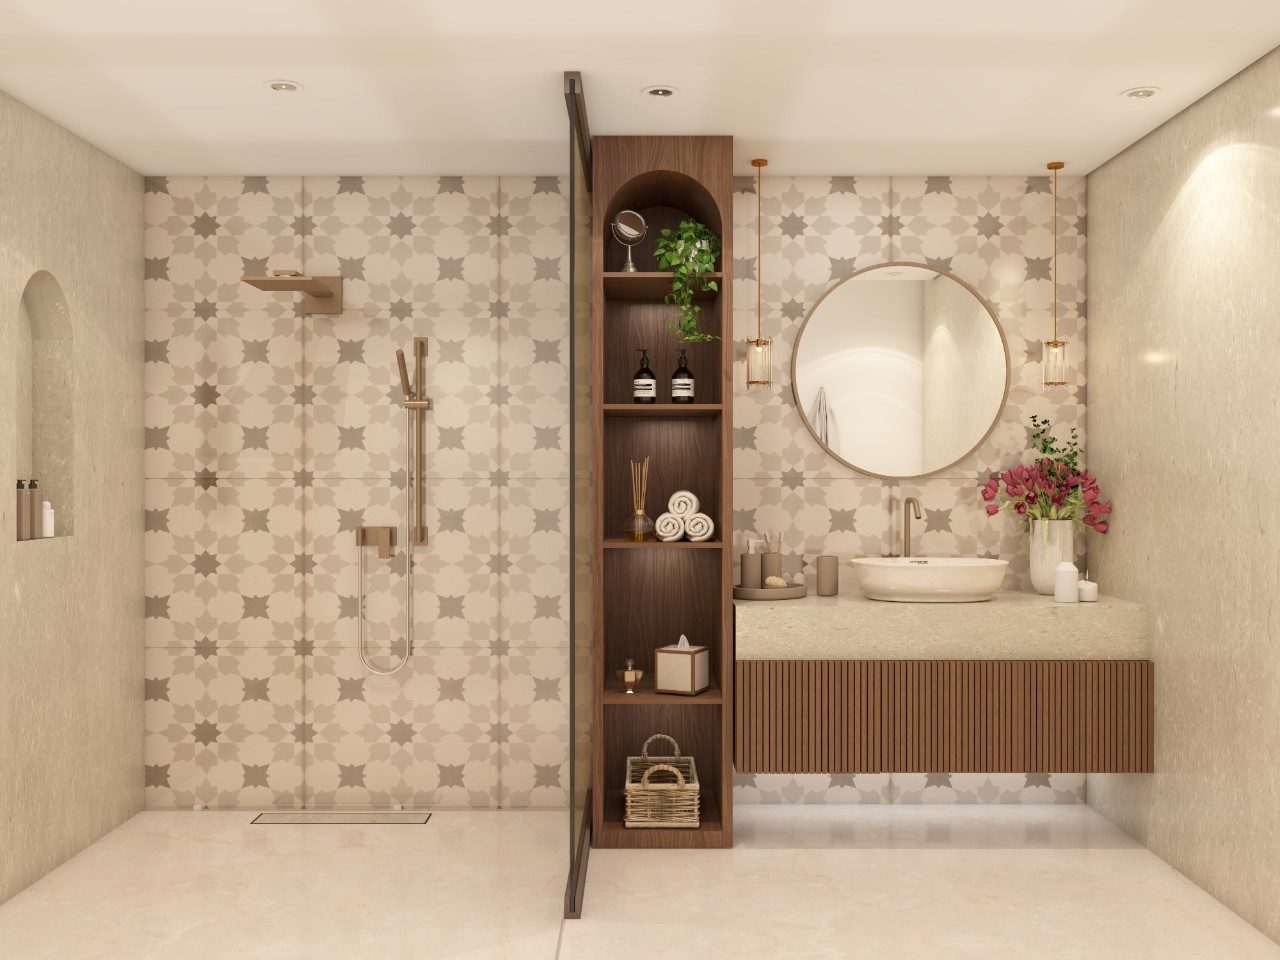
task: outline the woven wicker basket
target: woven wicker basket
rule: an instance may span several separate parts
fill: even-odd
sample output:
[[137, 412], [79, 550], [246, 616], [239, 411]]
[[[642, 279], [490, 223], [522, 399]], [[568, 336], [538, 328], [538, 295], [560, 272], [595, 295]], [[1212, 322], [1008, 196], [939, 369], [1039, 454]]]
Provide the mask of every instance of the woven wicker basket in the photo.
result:
[[[698, 828], [700, 788], [694, 758], [681, 756], [679, 745], [671, 736], [656, 734], [646, 740], [639, 757], [627, 757], [624, 825], [628, 828]], [[668, 740], [672, 747], [673, 756], [649, 756], [649, 747], [656, 740]]]

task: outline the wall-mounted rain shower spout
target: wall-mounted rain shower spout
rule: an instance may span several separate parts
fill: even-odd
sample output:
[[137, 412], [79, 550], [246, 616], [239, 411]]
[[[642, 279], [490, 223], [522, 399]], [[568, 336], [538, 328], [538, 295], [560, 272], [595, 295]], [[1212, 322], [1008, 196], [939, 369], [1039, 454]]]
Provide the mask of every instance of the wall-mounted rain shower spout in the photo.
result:
[[394, 530], [374, 536], [382, 528], [362, 528], [356, 532], [359, 555], [358, 619], [358, 653], [366, 669], [375, 674], [389, 676], [404, 668], [412, 658], [415, 625], [413, 572], [415, 547], [426, 546], [428, 539], [423, 517], [422, 490], [422, 458], [424, 413], [432, 408], [432, 400], [424, 395], [424, 370], [427, 353], [427, 337], [415, 337], [413, 342], [414, 370], [411, 382], [403, 349], [396, 352], [407, 423], [407, 448], [405, 491], [408, 535], [405, 539], [405, 607], [406, 623], [404, 656], [400, 663], [390, 670], [381, 670], [370, 663], [365, 654], [364, 546], [380, 546], [380, 556], [387, 556], [383, 551], [395, 546]]

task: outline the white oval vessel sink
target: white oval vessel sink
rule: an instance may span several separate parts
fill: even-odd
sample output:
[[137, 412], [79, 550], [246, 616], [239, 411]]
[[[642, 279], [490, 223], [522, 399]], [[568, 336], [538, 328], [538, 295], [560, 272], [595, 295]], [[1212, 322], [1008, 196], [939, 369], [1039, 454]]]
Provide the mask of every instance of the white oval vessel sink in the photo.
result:
[[891, 558], [859, 558], [852, 561], [858, 575], [863, 593], [870, 599], [903, 602], [976, 602], [988, 600], [1003, 585], [1008, 560], [959, 557], [895, 557]]

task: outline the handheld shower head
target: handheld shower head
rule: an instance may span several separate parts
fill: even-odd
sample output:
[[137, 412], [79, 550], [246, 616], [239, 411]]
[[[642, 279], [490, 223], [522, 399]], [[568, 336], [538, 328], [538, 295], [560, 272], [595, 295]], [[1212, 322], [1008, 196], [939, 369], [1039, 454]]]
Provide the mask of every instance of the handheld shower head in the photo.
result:
[[409, 401], [415, 399], [415, 394], [411, 386], [404, 351], [401, 349], [397, 349], [396, 354], [402, 388], [405, 401]]

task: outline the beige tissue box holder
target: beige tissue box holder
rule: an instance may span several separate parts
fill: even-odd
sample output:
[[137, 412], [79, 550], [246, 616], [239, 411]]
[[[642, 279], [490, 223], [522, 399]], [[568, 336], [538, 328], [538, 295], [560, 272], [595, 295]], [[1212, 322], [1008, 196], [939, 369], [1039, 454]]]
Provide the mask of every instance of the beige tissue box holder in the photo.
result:
[[656, 649], [654, 655], [654, 688], [656, 692], [693, 696], [710, 688], [710, 649], [705, 646], [691, 646], [682, 648], [674, 644]]

